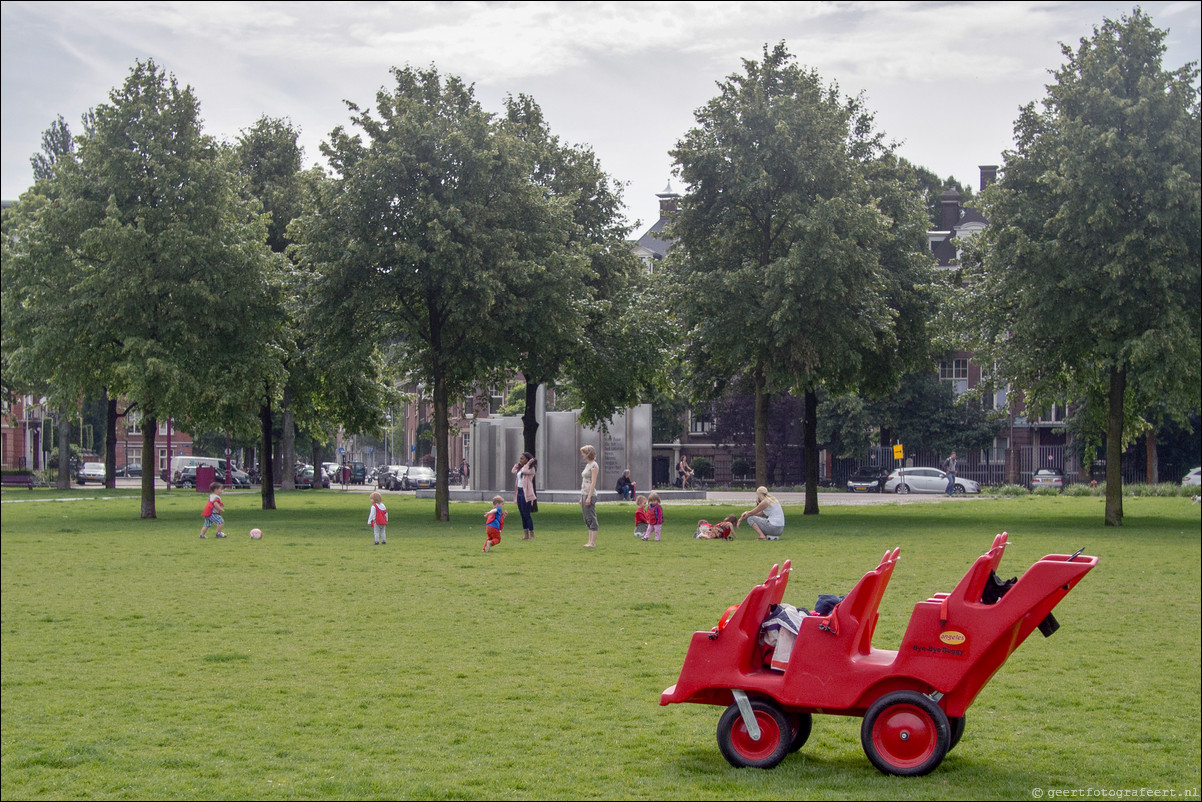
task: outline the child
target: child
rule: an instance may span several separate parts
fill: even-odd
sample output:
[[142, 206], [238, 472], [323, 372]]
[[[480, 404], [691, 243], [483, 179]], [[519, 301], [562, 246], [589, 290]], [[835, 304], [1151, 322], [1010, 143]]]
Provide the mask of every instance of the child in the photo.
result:
[[648, 540], [648, 531], [650, 524], [650, 514], [647, 508], [648, 498], [642, 495], [638, 495], [636, 499], [636, 508], [634, 536], [644, 541]]
[[382, 495], [378, 492], [373, 492], [369, 498], [373, 502], [370, 508], [367, 524], [373, 531], [374, 545], [386, 545], [386, 525], [388, 521], [388, 515], [386, 507], [382, 502]]
[[214, 481], [210, 486], [210, 493], [208, 501], [203, 510], [205, 521], [199, 536], [201, 539], [205, 539], [207, 530], [212, 526], [216, 526], [216, 538], [226, 538], [222, 530], [224, 523], [222, 515], [224, 508], [221, 496], [223, 489], [223, 483]]
[[716, 524], [712, 524], [704, 520], [699, 521], [694, 537], [698, 539], [733, 539], [738, 517], [731, 515]]
[[503, 508], [504, 499], [497, 494], [492, 501], [494, 508], [486, 516], [486, 541], [481, 551], [488, 553], [494, 545], [501, 543], [501, 530], [503, 529], [505, 516]]
[[660, 498], [656, 492], [651, 492], [648, 498], [649, 504], [650, 528], [650, 532], [654, 534], [654, 539], [657, 543], [660, 539], [664, 516], [660, 501]]

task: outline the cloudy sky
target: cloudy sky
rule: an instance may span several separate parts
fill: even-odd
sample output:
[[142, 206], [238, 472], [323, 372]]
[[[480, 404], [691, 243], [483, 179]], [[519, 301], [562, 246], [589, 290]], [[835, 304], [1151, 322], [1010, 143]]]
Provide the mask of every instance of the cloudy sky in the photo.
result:
[[[1019, 106], [1042, 97], [1049, 71], [1062, 63], [1059, 42], [1075, 44], [1105, 18], [1129, 14], [1134, 5], [1109, 2], [1009, 2], [994, 3], [724, 2], [683, 3], [503, 2], [296, 3], [244, 2], [2, 2], [2, 198], [15, 199], [32, 183], [28, 157], [40, 147], [40, 134], [60, 113], [78, 132], [80, 115], [122, 83], [135, 59], [152, 58], [197, 92], [207, 132], [229, 140], [263, 114], [290, 118], [301, 130], [308, 160], [319, 159], [319, 143], [348, 117], [344, 99], [368, 105], [394, 65], [436, 66], [473, 84], [484, 107], [498, 112], [505, 94], [529, 93], [540, 103], [553, 131], [569, 142], [590, 145], [612, 177], [624, 183], [629, 218], [646, 227], [657, 218], [655, 195], [670, 181], [672, 164], [668, 151], [693, 122], [692, 112], [716, 94], [715, 82], [741, 68], [741, 58], [758, 58], [765, 44], [784, 40], [798, 59], [848, 94], [863, 94], [882, 131], [898, 142], [903, 157], [976, 187], [979, 164], [1001, 164]], [[1157, 26], [1170, 31], [1165, 65], [1171, 69], [1199, 59], [1202, 4], [1192, 1], [1143, 3]]]

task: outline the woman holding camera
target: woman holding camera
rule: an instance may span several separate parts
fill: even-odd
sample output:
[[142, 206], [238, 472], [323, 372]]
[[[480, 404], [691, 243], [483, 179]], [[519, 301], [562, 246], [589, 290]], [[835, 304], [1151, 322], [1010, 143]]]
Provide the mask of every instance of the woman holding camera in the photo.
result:
[[537, 462], [529, 452], [523, 452], [511, 470], [515, 477], [515, 502], [517, 506], [522, 520], [523, 530], [523, 540], [532, 540], [534, 536], [534, 526], [532, 514], [532, 507], [536, 500], [534, 484]]

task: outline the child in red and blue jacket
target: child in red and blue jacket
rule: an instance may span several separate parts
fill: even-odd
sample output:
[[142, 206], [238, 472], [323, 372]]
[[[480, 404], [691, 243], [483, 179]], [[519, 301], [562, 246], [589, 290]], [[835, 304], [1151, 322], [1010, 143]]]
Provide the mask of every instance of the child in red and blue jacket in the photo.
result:
[[493, 498], [494, 507], [485, 517], [486, 529], [486, 541], [483, 547], [482, 551], [487, 553], [494, 546], [501, 542], [501, 531], [504, 525], [504, 512], [503, 507], [504, 499], [498, 495]]

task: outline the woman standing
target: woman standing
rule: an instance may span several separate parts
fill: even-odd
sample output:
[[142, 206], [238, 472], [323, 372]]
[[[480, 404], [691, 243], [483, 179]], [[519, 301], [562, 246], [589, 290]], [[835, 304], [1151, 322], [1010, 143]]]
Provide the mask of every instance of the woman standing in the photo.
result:
[[738, 520], [737, 526], [741, 526], [744, 520], [757, 532], [759, 540], [777, 540], [783, 531], [785, 520], [783, 510], [779, 502], [768, 491], [766, 487], [760, 486], [756, 492], [758, 503], [754, 508], [743, 513]]
[[588, 541], [585, 545], [586, 549], [595, 547], [598, 525], [596, 511], [596, 501], [599, 466], [596, 460], [596, 449], [590, 445], [586, 445], [581, 448], [580, 452], [586, 463], [582, 472], [581, 499], [582, 512], [585, 524], [588, 530]]
[[521, 516], [523, 528], [523, 540], [534, 540], [534, 526], [532, 514], [532, 506], [536, 499], [534, 483], [537, 462], [529, 452], [523, 452], [511, 470], [515, 477], [515, 503]]

